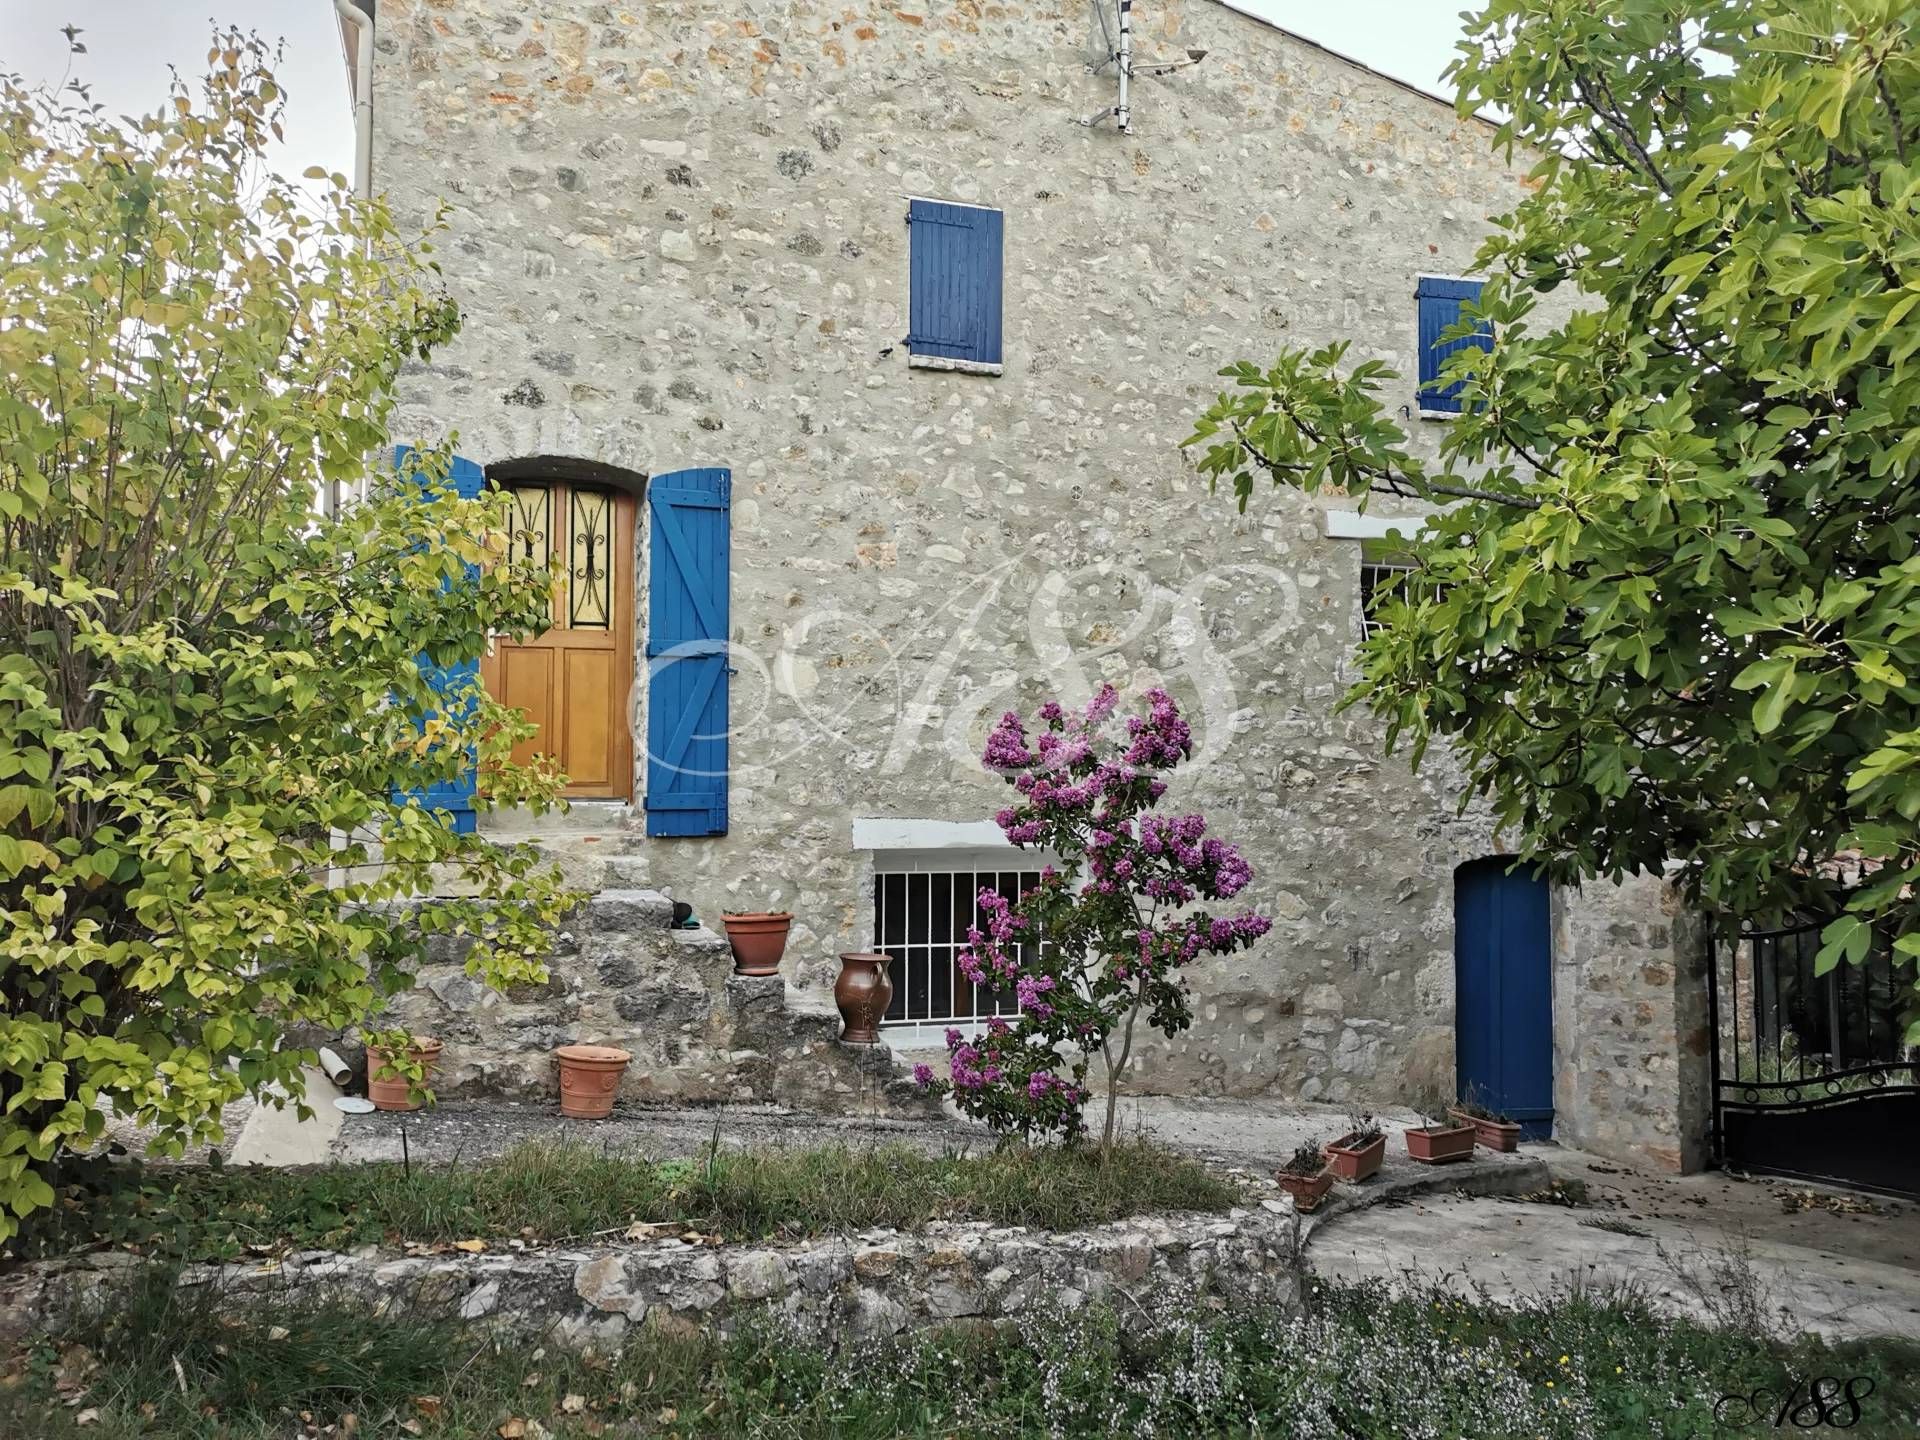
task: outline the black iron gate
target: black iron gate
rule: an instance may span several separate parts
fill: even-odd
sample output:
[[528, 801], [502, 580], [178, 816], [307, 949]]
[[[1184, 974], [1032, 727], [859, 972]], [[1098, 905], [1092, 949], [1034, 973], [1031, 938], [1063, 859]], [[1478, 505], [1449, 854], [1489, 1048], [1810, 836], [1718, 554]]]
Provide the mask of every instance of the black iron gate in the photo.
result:
[[1862, 965], [1842, 963], [1823, 976], [1814, 972], [1821, 925], [1811, 923], [1783, 929], [1743, 931], [1736, 943], [1713, 940], [1709, 969], [1709, 1013], [1712, 1032], [1713, 1140], [1717, 1161], [1730, 1168], [1824, 1181], [1920, 1198], [1920, 1055], [1903, 1044], [1902, 1013], [1910, 1001], [1913, 967], [1894, 964], [1888, 947], [1878, 945]]

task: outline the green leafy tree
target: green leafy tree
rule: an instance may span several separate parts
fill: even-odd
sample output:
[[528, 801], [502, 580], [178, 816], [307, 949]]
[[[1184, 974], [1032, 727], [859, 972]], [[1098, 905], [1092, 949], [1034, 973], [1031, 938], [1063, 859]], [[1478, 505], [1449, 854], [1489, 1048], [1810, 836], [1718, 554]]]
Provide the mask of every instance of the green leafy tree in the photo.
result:
[[[1362, 653], [1358, 699], [1386, 720], [1389, 744], [1447, 742], [1499, 819], [1565, 879], [1679, 865], [1695, 896], [1723, 915], [1761, 918], [1806, 909], [1830, 915], [1819, 965], [1862, 960], [1877, 929], [1908, 964], [1920, 949], [1912, 889], [1920, 851], [1920, 130], [1919, 7], [1905, 0], [1495, 0], [1470, 17], [1453, 74], [1462, 110], [1502, 113], [1497, 144], [1535, 156], [1529, 192], [1479, 250], [1487, 282], [1477, 313], [1497, 329], [1491, 353], [1465, 346], [1447, 362], [1465, 403], [1429, 463], [1381, 405], [1391, 373], [1376, 362], [1346, 365], [1344, 344], [1227, 369], [1236, 387], [1204, 413], [1191, 440], [1203, 471], [1247, 504], [1259, 479], [1310, 491], [1401, 496], [1438, 507], [1412, 548], [1416, 572]], [[1833, 860], [1855, 850], [1870, 860], [1863, 882], [1836, 894]]]
[[[343, 177], [318, 175], [311, 192], [266, 173], [263, 156], [283, 103], [258, 41], [218, 35], [200, 92], [177, 83], [160, 113], [113, 122], [78, 89], [52, 96], [0, 77], [0, 836], [0, 1239], [54, 1197], [46, 1175], [57, 1156], [97, 1140], [110, 1113], [149, 1127], [162, 1154], [219, 1135], [220, 1107], [246, 1093], [299, 1093], [303, 1050], [281, 1042], [291, 1024], [339, 1028], [365, 1021], [406, 977], [428, 934], [478, 935], [473, 971], [498, 984], [533, 977], [564, 895], [528, 852], [498, 850], [407, 799], [479, 758], [495, 802], [543, 804], [556, 777], [513, 769], [504, 756], [525, 725], [478, 694], [445, 702], [419, 666], [476, 659], [490, 632], [527, 633], [544, 617], [549, 584], [538, 571], [503, 563], [505, 512], [445, 488], [446, 456], [430, 454], [405, 478], [375, 469], [365, 502], [328, 521], [313, 513], [321, 482], [364, 479], [386, 434], [390, 387], [402, 364], [450, 337], [458, 317], [436, 290], [424, 240], [403, 244], [384, 206], [351, 200]], [[431, 900], [435, 878], [462, 880], [467, 899]]]

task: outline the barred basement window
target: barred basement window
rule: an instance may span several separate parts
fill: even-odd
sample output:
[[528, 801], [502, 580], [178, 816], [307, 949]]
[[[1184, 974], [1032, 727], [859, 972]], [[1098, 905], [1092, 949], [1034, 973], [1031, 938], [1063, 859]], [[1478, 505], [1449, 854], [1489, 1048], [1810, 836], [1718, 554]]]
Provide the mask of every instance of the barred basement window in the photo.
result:
[[[969, 925], [987, 926], [976, 899], [981, 888], [992, 888], [1011, 900], [1040, 882], [1040, 870], [992, 868], [988, 860], [970, 864], [936, 853], [919, 862], [898, 855], [877, 858], [874, 891], [874, 949], [893, 956], [894, 999], [882, 1024], [898, 1042], [918, 1038], [934, 1044], [947, 1025], [966, 1027], [995, 1015], [1012, 1016], [1017, 1008], [1011, 987], [1003, 991], [971, 984], [958, 966], [956, 955], [966, 947]], [[921, 1038], [908, 1033], [921, 1026], [930, 1032]]]
[[1363, 637], [1370, 638], [1381, 628], [1380, 616], [1389, 598], [1405, 598], [1394, 594], [1406, 584], [1406, 576], [1412, 572], [1411, 565], [1377, 562], [1363, 558], [1360, 573], [1361, 622]]
[[[1370, 638], [1379, 631], [1388, 602], [1396, 599], [1407, 603], [1415, 598], [1410, 578], [1417, 568], [1408, 554], [1388, 541], [1364, 540], [1361, 546], [1360, 591], [1362, 637]], [[1422, 599], [1429, 593], [1435, 598], [1444, 596], [1446, 587], [1432, 585], [1429, 581], [1421, 591]]]

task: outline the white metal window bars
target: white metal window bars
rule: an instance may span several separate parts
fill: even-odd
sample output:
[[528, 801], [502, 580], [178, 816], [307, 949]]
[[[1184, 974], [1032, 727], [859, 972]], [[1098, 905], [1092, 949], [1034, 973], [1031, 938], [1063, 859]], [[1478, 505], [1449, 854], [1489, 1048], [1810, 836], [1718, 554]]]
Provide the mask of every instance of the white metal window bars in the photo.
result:
[[[1382, 626], [1380, 614], [1391, 597], [1405, 599], [1406, 576], [1414, 569], [1410, 564], [1368, 559], [1363, 559], [1360, 571], [1361, 622], [1363, 638], [1371, 638]], [[1404, 592], [1396, 597], [1395, 591]]]
[[874, 879], [874, 948], [893, 957], [894, 998], [881, 1027], [897, 1033], [926, 1026], [931, 1041], [948, 1025], [968, 1029], [995, 1015], [1010, 1016], [1018, 1010], [1012, 990], [973, 985], [960, 970], [956, 956], [967, 947], [968, 926], [987, 927], [976, 899], [981, 888], [990, 888], [1016, 903], [1020, 894], [1040, 882], [1040, 870], [1002, 870], [969, 866], [948, 870], [877, 870]]

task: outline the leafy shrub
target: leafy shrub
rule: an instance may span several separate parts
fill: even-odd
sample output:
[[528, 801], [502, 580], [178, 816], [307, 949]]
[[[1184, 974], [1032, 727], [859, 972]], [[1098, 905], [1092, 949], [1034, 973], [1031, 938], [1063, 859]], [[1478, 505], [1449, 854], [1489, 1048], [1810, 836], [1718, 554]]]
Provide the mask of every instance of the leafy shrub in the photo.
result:
[[[293, 1023], [336, 1029], [358, 1022], [406, 980], [426, 935], [461, 932], [479, 937], [470, 968], [494, 983], [532, 979], [563, 893], [527, 851], [504, 851], [453, 831], [413, 797], [481, 762], [495, 803], [544, 803], [558, 779], [506, 763], [524, 723], [477, 693], [443, 698], [426, 672], [478, 658], [491, 631], [521, 635], [541, 623], [548, 589], [533, 568], [503, 563], [505, 510], [445, 488], [446, 456], [426, 452], [409, 474], [368, 481], [366, 501], [329, 520], [313, 513], [321, 487], [360, 479], [385, 433], [395, 375], [453, 335], [458, 316], [435, 290], [425, 239], [405, 244], [384, 205], [352, 200], [343, 177], [318, 176], [320, 198], [262, 170], [284, 104], [259, 41], [218, 35], [201, 94], [178, 82], [162, 111], [114, 123], [79, 96], [48, 97], [0, 76], [0, 374], [0, 883], [0, 1238], [53, 1196], [44, 1172], [59, 1152], [96, 1141], [110, 1112], [149, 1127], [160, 1153], [217, 1136], [222, 1105], [275, 1086], [298, 1096], [304, 1050], [279, 1043]], [[434, 866], [457, 870], [471, 899], [420, 901], [401, 924], [393, 904], [431, 893]]]

